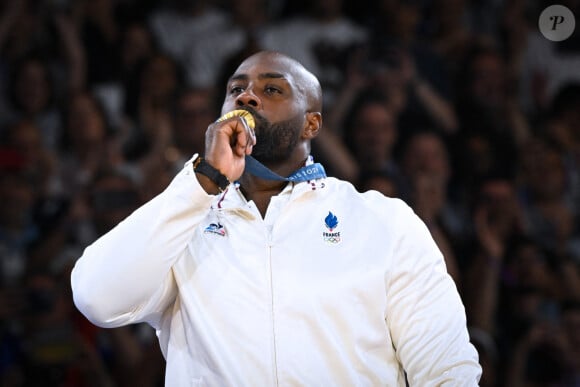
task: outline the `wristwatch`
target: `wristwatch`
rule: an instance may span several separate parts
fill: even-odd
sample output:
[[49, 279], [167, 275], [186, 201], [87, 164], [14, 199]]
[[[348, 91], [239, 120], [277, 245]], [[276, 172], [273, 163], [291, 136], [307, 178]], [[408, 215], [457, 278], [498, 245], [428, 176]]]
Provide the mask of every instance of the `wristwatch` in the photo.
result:
[[195, 155], [192, 161], [193, 169], [196, 173], [199, 173], [207, 177], [218, 186], [221, 192], [226, 189], [230, 183], [226, 176], [224, 175], [217, 169], [210, 164], [201, 156]]

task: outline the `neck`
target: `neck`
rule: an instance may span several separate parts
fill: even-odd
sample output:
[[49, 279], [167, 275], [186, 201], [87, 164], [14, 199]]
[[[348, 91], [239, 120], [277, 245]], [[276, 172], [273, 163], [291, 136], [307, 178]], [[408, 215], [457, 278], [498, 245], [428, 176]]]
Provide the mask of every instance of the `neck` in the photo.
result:
[[[286, 181], [265, 179], [254, 175], [248, 172], [245, 172], [240, 179], [240, 188], [248, 200], [260, 201], [263, 205], [267, 205], [271, 196], [273, 196], [281, 192], [288, 182]], [[301, 157], [296, 157], [296, 160], [288, 160], [279, 164], [263, 164], [269, 169], [280, 176], [286, 177], [305, 165], [307, 157]]]
[[286, 186], [287, 182], [285, 181], [266, 180], [252, 175], [248, 173], [244, 173], [240, 179], [240, 188], [248, 200], [253, 200], [256, 195], [266, 195], [273, 196], [279, 193]]
[[248, 173], [244, 173], [240, 179], [240, 189], [247, 201], [253, 201], [261, 214], [262, 218], [264, 218], [271, 198], [276, 195], [279, 194], [288, 183], [284, 181], [266, 180], [252, 175]]

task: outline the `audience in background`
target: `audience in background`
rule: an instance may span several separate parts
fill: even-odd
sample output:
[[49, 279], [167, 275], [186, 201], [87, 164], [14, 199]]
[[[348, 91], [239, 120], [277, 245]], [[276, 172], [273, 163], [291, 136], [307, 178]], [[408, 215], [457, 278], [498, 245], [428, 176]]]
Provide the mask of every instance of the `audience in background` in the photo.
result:
[[[357, 4], [339, 0], [294, 1], [232, 0], [5, 0], [0, 9], [0, 386], [162, 386], [165, 364], [153, 329], [144, 324], [107, 330], [94, 326], [74, 309], [68, 284], [69, 271], [85, 246], [112, 227], [143, 202], [157, 195], [193, 153], [203, 152], [205, 128], [219, 116], [218, 102], [225, 92], [225, 76], [244, 57], [260, 49], [275, 49], [296, 57], [321, 79], [325, 91], [323, 132], [312, 142], [312, 154], [330, 174], [351, 181], [358, 190], [373, 189], [407, 202], [429, 227], [464, 300], [470, 334], [483, 366], [482, 387], [580, 386], [580, 51], [578, 27], [569, 39], [556, 43], [543, 38], [536, 25], [540, 13], [547, 4], [513, 0], [500, 2], [368, 0]], [[580, 15], [577, 1], [564, 1], [576, 16]]]
[[[196, 68], [195, 57], [191, 58], [194, 44], [218, 33], [229, 25], [228, 20], [229, 10], [220, 8], [212, 0], [173, 0], [168, 2], [158, 1], [148, 17], [147, 22], [162, 51], [174, 58], [177, 63], [187, 69], [191, 67]], [[201, 86], [196, 84], [193, 86]]]
[[344, 64], [350, 48], [355, 45], [363, 43], [367, 38], [367, 30], [361, 25], [349, 17], [345, 12], [345, 0], [312, 0], [303, 3], [295, 14], [283, 18], [276, 23], [267, 28], [260, 38], [263, 48], [278, 50], [298, 60], [317, 76], [325, 92], [324, 106], [331, 106], [337, 91], [342, 84], [344, 76]]
[[452, 242], [452, 236], [461, 232], [463, 226], [452, 199], [450, 191], [450, 179], [452, 172], [448, 150], [442, 137], [434, 131], [424, 130], [418, 130], [403, 143], [400, 160], [400, 166], [403, 176], [400, 192], [400, 197], [407, 201], [413, 208], [417, 214], [426, 224], [439, 248], [443, 253], [448, 271], [455, 281], [459, 288], [462, 282], [455, 251]]
[[56, 89], [54, 85], [54, 81], [47, 62], [39, 57], [23, 57], [12, 65], [7, 88], [8, 111], [1, 120], [9, 124], [24, 119], [33, 121], [40, 129], [43, 143], [48, 147], [54, 149], [58, 141], [60, 126], [58, 110], [56, 103]]
[[[265, 0], [240, 0], [229, 2], [227, 21], [223, 26], [210, 33], [203, 39], [191, 40], [185, 69], [188, 82], [196, 88], [209, 88], [226, 82], [221, 77], [232, 75], [229, 66], [238, 64], [237, 55], [248, 48], [262, 46], [264, 42], [264, 37], [269, 36], [269, 21], [274, 11], [269, 6], [272, 2]], [[236, 58], [235, 63], [229, 64], [232, 57]]]

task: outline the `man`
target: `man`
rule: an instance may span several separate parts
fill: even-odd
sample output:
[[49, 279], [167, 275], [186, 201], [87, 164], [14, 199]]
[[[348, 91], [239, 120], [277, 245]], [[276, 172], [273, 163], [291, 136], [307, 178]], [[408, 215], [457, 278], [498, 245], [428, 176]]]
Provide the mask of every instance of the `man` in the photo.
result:
[[[469, 342], [463, 305], [441, 255], [423, 223], [401, 200], [387, 198], [375, 192], [360, 194], [348, 183], [324, 176], [324, 169], [309, 158], [310, 143], [322, 126], [322, 96], [318, 80], [297, 61], [276, 52], [260, 52], [243, 61], [229, 81], [222, 113], [241, 110], [242, 116], [223, 117], [208, 127], [204, 159], [194, 156], [163, 193], [150, 201], [85, 250], [73, 270], [72, 283], [76, 305], [96, 325], [113, 327], [145, 321], [156, 328], [167, 364], [166, 386], [264, 386], [287, 385], [368, 386], [405, 386], [406, 376], [411, 385], [477, 385], [480, 375], [477, 353]], [[272, 180], [275, 174], [291, 181]]]

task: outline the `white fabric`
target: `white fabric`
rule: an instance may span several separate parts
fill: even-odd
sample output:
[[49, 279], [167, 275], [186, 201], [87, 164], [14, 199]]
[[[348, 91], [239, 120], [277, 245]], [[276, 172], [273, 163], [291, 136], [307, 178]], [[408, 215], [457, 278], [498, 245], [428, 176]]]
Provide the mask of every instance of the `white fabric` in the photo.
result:
[[[93, 323], [107, 328], [144, 321], [156, 328], [167, 365], [166, 386], [404, 386], [404, 370], [412, 386], [476, 386], [481, 372], [476, 351], [469, 342], [463, 306], [451, 277], [446, 273], [445, 262], [422, 221], [400, 200], [387, 198], [375, 192], [359, 194], [350, 184], [331, 178], [289, 185], [268, 210], [269, 228], [252, 201], [248, 203], [233, 184], [220, 196], [209, 196], [197, 182], [189, 161], [167, 189], [85, 250], [71, 274], [75, 304]], [[331, 232], [324, 223], [330, 212], [339, 222]], [[211, 223], [222, 225], [226, 235], [206, 231]], [[336, 244], [324, 239], [334, 233]]]

